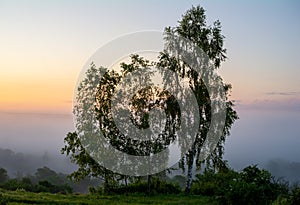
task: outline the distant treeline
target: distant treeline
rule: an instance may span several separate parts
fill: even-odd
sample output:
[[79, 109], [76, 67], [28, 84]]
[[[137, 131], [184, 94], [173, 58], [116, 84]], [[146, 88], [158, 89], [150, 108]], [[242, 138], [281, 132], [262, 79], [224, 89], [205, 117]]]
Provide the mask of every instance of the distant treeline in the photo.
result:
[[38, 192], [61, 193], [66, 193], [79, 192], [84, 193], [88, 192], [90, 186], [101, 186], [101, 180], [97, 179], [85, 179], [79, 182], [74, 182], [69, 180], [66, 174], [58, 173], [51, 169], [47, 167], [43, 167], [37, 169], [34, 175], [29, 175], [21, 177], [10, 178], [7, 173], [6, 169], [0, 167], [0, 188], [13, 191], [22, 190], [32, 192]]
[[[14, 177], [20, 178], [21, 177], [34, 174], [37, 168], [46, 166], [49, 167], [57, 172], [70, 173], [74, 171], [78, 166], [72, 163], [71, 163], [69, 159], [61, 155], [55, 156], [47, 153], [35, 154], [36, 155], [17, 152], [7, 149], [0, 148], [0, 167], [4, 167], [7, 171], [9, 176], [13, 178]], [[265, 163], [260, 165], [272, 173], [271, 174], [277, 178], [284, 178], [291, 182], [295, 182], [300, 181], [300, 162], [292, 162], [282, 159], [271, 159]]]
[[27, 175], [31, 175], [35, 173], [37, 168], [43, 167], [45, 166], [50, 167], [57, 172], [68, 173], [72, 172], [76, 169], [77, 165], [71, 163], [69, 159], [59, 154], [53, 154], [45, 152], [46, 153], [39, 153], [33, 154], [27, 153], [15, 152], [9, 149], [0, 148], [0, 166], [6, 169], [10, 177], [15, 177], [19, 178]]

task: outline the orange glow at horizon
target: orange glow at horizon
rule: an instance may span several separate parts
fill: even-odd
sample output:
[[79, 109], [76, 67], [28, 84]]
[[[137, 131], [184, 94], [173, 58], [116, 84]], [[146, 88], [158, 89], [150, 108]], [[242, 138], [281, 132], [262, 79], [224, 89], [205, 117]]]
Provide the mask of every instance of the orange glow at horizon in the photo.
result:
[[32, 74], [23, 76], [20, 75], [14, 76], [8, 73], [3, 74], [2, 71], [0, 78], [0, 110], [5, 111], [48, 111], [71, 112], [72, 106], [73, 91], [75, 86], [74, 82], [76, 82], [76, 72], [68, 76], [64, 73], [62, 77], [55, 77], [49, 74], [48, 76], [42, 75], [33, 76]]

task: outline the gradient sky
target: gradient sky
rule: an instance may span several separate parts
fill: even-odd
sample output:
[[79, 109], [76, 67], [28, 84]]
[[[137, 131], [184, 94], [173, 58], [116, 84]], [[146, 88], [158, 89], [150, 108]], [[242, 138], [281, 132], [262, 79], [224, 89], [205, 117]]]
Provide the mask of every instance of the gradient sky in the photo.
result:
[[232, 97], [237, 103], [237, 109], [241, 118], [234, 126], [226, 145], [226, 156], [230, 160], [252, 162], [258, 159], [281, 157], [290, 160], [299, 161], [300, 128], [300, 39], [300, 1], [215, 1], [170, 0], [162, 1], [155, 0], [147, 1], [134, 0], [130, 1], [78, 1], [65, 0], [41, 1], [29, 1], [0, 0], [0, 147], [24, 151], [32, 150], [34, 144], [37, 150], [58, 150], [62, 143], [64, 135], [73, 129], [71, 113], [73, 92], [77, 78], [87, 59], [102, 45], [122, 35], [143, 30], [157, 30], [162, 31], [165, 26], [175, 26], [183, 13], [193, 5], [201, 5], [207, 10], [206, 14], [209, 23], [219, 19], [222, 24], [228, 59], [220, 68], [220, 73], [224, 80], [233, 85]]

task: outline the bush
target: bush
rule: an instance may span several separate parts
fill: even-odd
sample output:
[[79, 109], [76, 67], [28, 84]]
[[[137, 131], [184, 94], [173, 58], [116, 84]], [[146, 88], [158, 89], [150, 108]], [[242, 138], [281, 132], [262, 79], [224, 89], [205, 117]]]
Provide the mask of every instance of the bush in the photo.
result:
[[126, 186], [122, 185], [121, 186], [117, 186], [111, 189], [111, 193], [119, 194], [130, 193], [146, 193], [148, 189], [147, 183], [145, 182], [136, 182], [138, 183], [133, 183]]
[[168, 183], [165, 181], [163, 181], [158, 178], [153, 178], [151, 186], [151, 190], [155, 190], [157, 193], [164, 194], [178, 194], [182, 191], [180, 186], [178, 184]]
[[285, 196], [279, 195], [276, 200], [271, 204], [274, 205], [291, 205], [291, 201], [290, 203], [289, 197]]
[[2, 189], [3, 187], [4, 189], [14, 191], [18, 189], [19, 188], [23, 188], [21, 183], [16, 179], [10, 179], [12, 180], [8, 180], [7, 182], [2, 185]]
[[297, 184], [293, 186], [291, 192], [291, 205], [299, 205], [300, 203], [300, 186], [299, 188], [298, 184]]
[[98, 194], [102, 195], [105, 194], [104, 189], [102, 186], [97, 186], [99, 187], [89, 187], [89, 193], [94, 194]]
[[72, 193], [72, 188], [68, 185], [67, 184], [61, 185], [54, 185], [47, 181], [41, 181], [37, 184], [32, 184], [30, 179], [28, 178], [22, 178], [21, 180], [13, 179], [8, 181], [4, 184], [2, 186], [3, 189], [14, 191], [18, 190], [22, 190], [32, 192], [40, 192], [59, 193]]
[[191, 191], [193, 194], [209, 196], [218, 196], [220, 197], [225, 195], [226, 193], [230, 188], [230, 184], [235, 181], [238, 177], [238, 173], [232, 170], [228, 169], [229, 170], [224, 170], [221, 172], [216, 173], [212, 170], [208, 169], [209, 170], [205, 170], [203, 174], [197, 174], [195, 179], [192, 184]]
[[8, 204], [9, 201], [7, 197], [3, 196], [0, 192], [0, 205], [4, 205]]
[[[171, 183], [161, 180], [157, 178], [152, 178], [151, 188], [151, 192], [154, 194], [158, 193], [161, 194], [178, 194], [182, 191], [179, 185]], [[147, 193], [148, 191], [148, 186], [147, 182], [143, 181], [139, 182], [132, 183], [126, 186], [125, 185], [110, 187], [109, 193], [105, 193], [108, 194], [114, 194], [135, 193]], [[96, 188], [92, 187], [90, 187], [89, 191], [93, 194], [95, 193], [100, 194], [104, 194], [104, 190], [103, 187]]]
[[72, 193], [72, 188], [68, 185], [67, 184], [63, 185], [54, 185], [52, 184], [48, 181], [40, 181], [36, 187], [35, 190], [35, 192], [41, 192], [58, 193]]
[[[212, 170], [207, 170], [202, 174], [196, 175], [196, 180], [193, 181], [192, 188], [191, 190], [193, 194], [208, 196], [212, 196], [216, 197], [221, 204], [229, 204], [233, 205], [238, 204], [248, 204], [250, 205], [269, 204], [273, 201], [278, 200], [279, 202], [279, 194], [283, 197], [288, 195], [288, 183], [281, 181], [274, 181], [271, 175], [268, 171], [259, 169], [256, 165], [252, 166], [249, 166], [245, 168], [239, 173], [229, 169], [221, 170], [223, 171], [217, 173]], [[295, 201], [297, 201], [297, 194], [293, 194], [295, 197]]]

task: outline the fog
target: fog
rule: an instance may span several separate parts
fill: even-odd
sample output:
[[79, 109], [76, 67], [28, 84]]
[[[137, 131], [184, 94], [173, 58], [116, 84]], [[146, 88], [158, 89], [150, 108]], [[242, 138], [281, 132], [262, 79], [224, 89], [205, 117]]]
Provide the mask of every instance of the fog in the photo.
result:
[[49, 154], [46, 152], [43, 154], [39, 153], [31, 154], [25, 153], [15, 152], [9, 149], [4, 149], [0, 148], [0, 167], [5, 168], [8, 172], [9, 176], [13, 178], [16, 177], [23, 177], [31, 175], [36, 172], [37, 168], [40, 168], [45, 166], [50, 168], [54, 170], [59, 173], [63, 173], [68, 174], [77, 168], [75, 164], [71, 163], [69, 159], [61, 155]]
[[21, 152], [33, 154], [40, 154], [45, 152], [58, 154], [60, 150], [64, 143], [63, 140], [68, 131], [74, 131], [73, 119], [71, 113], [58, 113], [60, 114], [52, 113], [31, 113], [21, 112], [17, 113], [13, 112], [0, 112], [0, 148], [7, 148], [13, 150], [17, 152]]
[[[225, 146], [225, 154], [224, 159], [228, 160], [230, 166], [239, 171], [247, 165], [257, 164], [261, 167], [269, 170], [277, 177], [284, 177], [289, 180], [294, 181], [300, 181], [300, 125], [300, 114], [293, 109], [260, 109], [257, 107], [247, 107], [239, 105], [237, 108], [240, 119], [235, 123], [227, 140]], [[71, 114], [24, 113], [16, 113], [0, 112], [0, 167], [6, 168], [11, 176], [22, 173], [23, 174], [33, 173], [38, 167], [47, 166], [59, 172], [65, 173], [69, 173], [76, 168], [66, 157], [60, 154], [60, 150], [64, 144], [63, 139], [67, 132], [74, 130]]]
[[225, 148], [225, 158], [227, 158], [232, 166], [237, 169], [240, 169], [246, 165], [251, 164], [263, 164], [270, 160], [277, 159], [281, 159], [293, 162], [299, 162], [300, 160], [300, 115], [298, 110], [294, 109], [261, 109], [257, 107], [244, 107], [240, 106], [238, 109], [238, 113], [240, 118], [234, 125], [231, 131], [231, 136], [228, 137]]
[[72, 115], [63, 113], [58, 114], [48, 113], [18, 113], [0, 112], [0, 166], [6, 169], [11, 177], [15, 177], [17, 175], [25, 175], [34, 173], [36, 169], [45, 166], [49, 167], [57, 172], [66, 173], [70, 173], [76, 169], [76, 165], [72, 164], [68, 158], [60, 154], [60, 150], [65, 145], [63, 140], [67, 132], [74, 130], [73, 126]]

